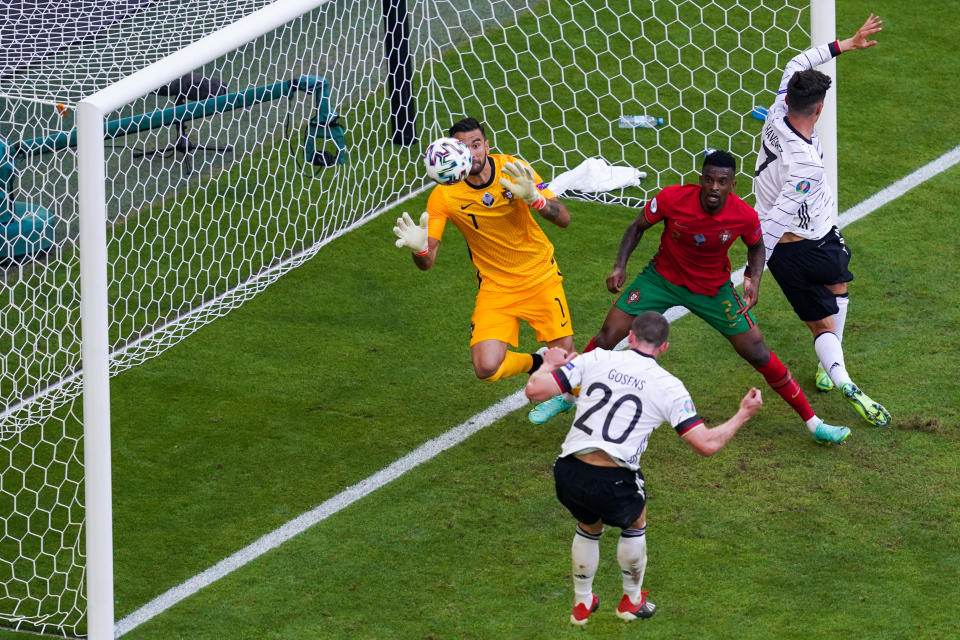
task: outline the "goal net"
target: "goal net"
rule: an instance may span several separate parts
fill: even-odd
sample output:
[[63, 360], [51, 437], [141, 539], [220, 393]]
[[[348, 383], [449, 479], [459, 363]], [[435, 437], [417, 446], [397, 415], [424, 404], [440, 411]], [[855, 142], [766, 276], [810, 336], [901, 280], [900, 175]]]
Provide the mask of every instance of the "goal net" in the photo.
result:
[[[570, 195], [635, 205], [663, 186], [693, 179], [707, 147], [729, 149], [748, 167], [761, 122], [750, 114], [756, 105], [770, 105], [785, 61], [809, 44], [810, 5], [799, 0], [640, 1], [636, 0], [280, 0], [72, 0], [25, 0], [0, 9], [0, 152], [0, 395], [0, 626], [66, 636], [87, 635], [87, 572], [83, 408], [84, 365], [81, 355], [81, 270], [77, 106], [149, 68], [152, 85], [104, 113], [103, 136], [109, 362], [111, 376], [153, 357], [247, 300], [341, 234], [427, 187], [419, 160], [424, 146], [463, 116], [475, 116], [486, 124], [493, 150], [526, 158], [548, 180], [592, 157], [642, 170], [649, 176], [640, 185], [609, 193], [574, 192]], [[210, 59], [203, 44], [250, 18], [225, 53]], [[617, 120], [635, 114], [664, 118], [655, 128], [621, 128]], [[195, 61], [175, 77], [164, 77], [164, 60]], [[255, 26], [280, 10], [293, 16], [265, 32]], [[750, 193], [750, 179], [740, 178], [740, 193]]]

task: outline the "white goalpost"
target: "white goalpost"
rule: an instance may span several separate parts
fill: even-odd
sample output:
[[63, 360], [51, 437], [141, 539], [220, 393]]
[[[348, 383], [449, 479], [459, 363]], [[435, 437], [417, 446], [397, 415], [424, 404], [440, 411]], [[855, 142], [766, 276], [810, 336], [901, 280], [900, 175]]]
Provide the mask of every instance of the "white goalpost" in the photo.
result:
[[138, 99], [228, 52], [329, 1], [325, 0], [304, 0], [269, 5], [96, 93], [78, 103], [77, 112], [81, 278], [81, 309], [83, 342], [82, 363], [84, 374], [83, 399], [84, 416], [87, 573], [87, 613], [88, 637], [92, 640], [112, 638], [114, 622], [113, 587], [109, 388], [109, 311], [105, 222], [108, 218], [105, 185], [104, 133], [107, 114]]
[[[717, 0], [713, 2], [601, 0], [128, 0], [104, 18], [102, 0], [61, 3], [32, 0], [21, 17], [22, 34], [36, 33], [38, 16], [70, 20], [86, 29], [59, 42], [28, 43], [23, 58], [0, 64], [0, 257], [0, 397], [0, 628], [103, 640], [115, 634], [110, 377], [150, 359], [245, 302], [339, 236], [424, 188], [421, 150], [457, 119], [473, 115], [487, 123], [493, 150], [527, 158], [546, 179], [593, 157], [643, 170], [650, 176], [639, 186], [607, 194], [575, 192], [571, 196], [637, 205], [663, 186], [691, 179], [707, 147], [728, 148], [741, 161], [741, 194], [746, 196], [759, 124], [750, 111], [771, 104], [783, 66], [798, 51], [834, 38], [833, 0]], [[836, 92], [832, 93], [818, 127], [836, 194]], [[625, 114], [663, 117], [664, 125], [651, 129], [619, 128], [616, 121]]]
[[[837, 104], [838, 92], [836, 72], [836, 60], [832, 59], [818, 69], [831, 78], [833, 90], [830, 98], [825, 101], [823, 110], [817, 124], [817, 131], [820, 138], [824, 165], [828, 182], [837, 202], [839, 202], [837, 124]], [[835, 22], [835, 0], [811, 0], [811, 45], [817, 46], [837, 38]], [[834, 212], [834, 224], [839, 225], [839, 210]]]

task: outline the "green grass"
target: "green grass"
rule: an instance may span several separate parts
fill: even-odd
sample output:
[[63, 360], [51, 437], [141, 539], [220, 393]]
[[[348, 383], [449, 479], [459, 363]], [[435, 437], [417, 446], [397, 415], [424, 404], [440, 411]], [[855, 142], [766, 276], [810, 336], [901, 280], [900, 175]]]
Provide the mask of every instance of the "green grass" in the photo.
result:
[[[956, 581], [960, 482], [955, 476], [960, 423], [951, 371], [928, 361], [926, 356], [957, 349], [957, 332], [944, 331], [949, 305], [924, 304], [911, 313], [911, 333], [897, 331], [904, 319], [886, 306], [888, 287], [949, 301], [951, 263], [934, 257], [890, 278], [884, 262], [856, 248], [922, 240], [926, 225], [903, 212], [932, 209], [960, 173], [957, 167], [846, 230], [858, 276], [846, 340], [850, 370], [896, 416], [892, 429], [862, 425], [837, 394], [817, 395], [812, 386], [813, 362], [809, 339], [772, 282], [766, 281], [758, 316], [769, 343], [795, 371], [819, 413], [854, 426], [853, 438], [841, 448], [815, 446], [792, 412], [768, 391], [764, 410], [716, 458], [700, 459], [666, 428], [656, 432], [643, 464], [650, 488], [649, 563], [646, 584], [662, 611], [642, 629], [653, 638], [731, 637], [947, 637], [957, 630], [949, 608], [934, 605], [960, 596]], [[458, 334], [471, 310], [468, 269], [456, 234], [446, 239], [436, 271], [422, 275], [388, 244], [390, 219], [385, 216], [344, 238], [242, 309], [156, 360], [120, 376], [115, 383], [116, 455], [118, 576], [150, 576], [150, 580], [118, 580], [118, 612], [120, 616], [480, 410], [518, 386], [518, 380], [488, 386], [472, 379], [464, 335]], [[570, 606], [568, 554], [573, 522], [553, 498], [550, 468], [570, 419], [532, 427], [519, 411], [130, 633], [130, 638], [403, 638], [574, 637], [564, 622]], [[687, 316], [676, 323], [664, 364], [687, 382], [704, 416], [716, 423], [731, 414], [742, 391], [760, 380], [703, 322]], [[606, 266], [578, 260], [578, 246], [612, 254], [615, 233], [630, 216], [623, 209], [574, 203], [576, 224], [566, 231], [550, 230], [567, 273], [567, 285], [581, 337], [599, 325], [610, 297], [597, 291]], [[638, 633], [608, 615], [620, 587], [612, 552], [616, 534], [606, 534], [597, 589], [605, 604], [589, 632], [612, 637]], [[335, 284], [317, 277], [362, 252], [365, 265]], [[213, 366], [235, 373], [230, 381], [203, 375]], [[945, 220], [944, 234], [960, 233], [960, 223]], [[444, 313], [423, 313], [443, 304]]]
[[[756, 314], [769, 344], [798, 377], [820, 415], [855, 427], [849, 443], [832, 449], [815, 446], [789, 408], [764, 387], [766, 406], [728, 447], [711, 460], [697, 457], [665, 427], [656, 433], [642, 465], [650, 488], [649, 568], [645, 584], [662, 611], [643, 625], [623, 625], [609, 614], [620, 593], [612, 531], [605, 536], [596, 588], [604, 605], [586, 633], [608, 637], [707, 638], [944, 638], [960, 634], [950, 606], [960, 595], [958, 584], [960, 389], [952, 371], [959, 346], [954, 280], [960, 223], [948, 213], [960, 169], [955, 167], [845, 230], [856, 273], [845, 340], [849, 368], [857, 381], [895, 415], [891, 429], [868, 428], [836, 394], [815, 394], [811, 340], [768, 275]], [[330, 245], [254, 299], [162, 355], [113, 379], [116, 612], [119, 618], [514, 391], [522, 379], [486, 385], [473, 378], [467, 346], [474, 276], [460, 235], [448, 230], [436, 268], [421, 274], [392, 243], [393, 210]], [[565, 623], [571, 600], [568, 558], [573, 522], [554, 499], [550, 469], [570, 418], [535, 428], [519, 411], [129, 633], [128, 638], [580, 638]], [[949, 23], [949, 2], [927, 4], [922, 25], [904, 8], [889, 8], [880, 47], [839, 59], [841, 208], [847, 208], [958, 144], [945, 86], [956, 45], [926, 25]], [[612, 300], [602, 285], [632, 210], [571, 201], [574, 223], [567, 230], [551, 229], [580, 346], [597, 330]], [[678, 320], [663, 364], [684, 379], [704, 417], [715, 423], [729, 416], [745, 389], [763, 381], [696, 317]], [[204, 196], [223, 203], [215, 215], [234, 228], [254, 190], [231, 185], [235, 206], [220, 197], [227, 183], [215, 182]], [[498, 149], [510, 153], [513, 141], [548, 133], [543, 123], [507, 132], [511, 119], [491, 124]], [[850, 34], [873, 7], [852, 1], [838, 8], [838, 32]], [[18, 464], [48, 447], [39, 435], [9, 455]], [[655, 237], [646, 238], [629, 266], [637, 271], [655, 250]], [[167, 240], [139, 227], [129, 239], [164, 247]], [[238, 260], [250, 252], [245, 241], [222, 247]], [[4, 488], [37, 480], [4, 473]], [[177, 258], [159, 250], [158, 274]], [[543, 152], [553, 158], [568, 144], [559, 139]], [[522, 348], [535, 348], [532, 331], [523, 330]], [[425, 203], [422, 195], [405, 207], [416, 212]], [[750, 179], [744, 174], [737, 192], [746, 196]], [[587, 28], [581, 37], [586, 44], [600, 30]], [[387, 184], [405, 184], [403, 175], [390, 175]], [[504, 88], [489, 96], [508, 101]], [[3, 639], [29, 637], [0, 631]], [[157, 203], [169, 213], [178, 203]]]

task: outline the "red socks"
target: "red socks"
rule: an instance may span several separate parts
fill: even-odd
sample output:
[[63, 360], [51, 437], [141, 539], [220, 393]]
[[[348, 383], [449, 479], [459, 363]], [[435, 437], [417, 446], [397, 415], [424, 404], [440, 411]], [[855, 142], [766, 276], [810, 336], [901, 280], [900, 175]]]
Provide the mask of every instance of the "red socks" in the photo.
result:
[[770, 387], [775, 391], [797, 412], [805, 422], [815, 415], [799, 385], [786, 367], [779, 359], [775, 353], [770, 351], [771, 357], [767, 364], [756, 368], [763, 376]]

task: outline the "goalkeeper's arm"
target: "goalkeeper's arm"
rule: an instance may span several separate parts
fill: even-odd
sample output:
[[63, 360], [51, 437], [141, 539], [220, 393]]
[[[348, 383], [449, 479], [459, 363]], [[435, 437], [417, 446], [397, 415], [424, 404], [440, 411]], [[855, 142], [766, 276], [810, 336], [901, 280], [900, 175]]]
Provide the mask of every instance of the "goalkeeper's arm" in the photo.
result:
[[557, 198], [546, 199], [537, 188], [532, 168], [524, 162], [506, 162], [501, 172], [507, 177], [500, 177], [499, 184], [518, 197], [531, 207], [539, 212], [541, 216], [560, 227], [568, 227], [570, 220], [570, 214], [564, 204]]
[[395, 245], [399, 248], [407, 248], [411, 250], [414, 263], [422, 270], [427, 270], [433, 266], [440, 241], [428, 237], [428, 229], [429, 215], [425, 211], [421, 216], [419, 224], [415, 224], [407, 212], [403, 212], [402, 217], [398, 218], [393, 231], [397, 238]]

